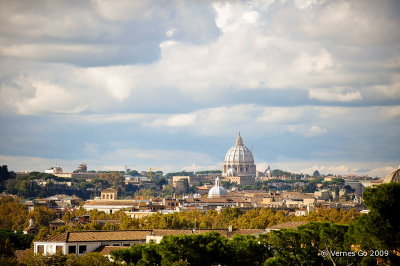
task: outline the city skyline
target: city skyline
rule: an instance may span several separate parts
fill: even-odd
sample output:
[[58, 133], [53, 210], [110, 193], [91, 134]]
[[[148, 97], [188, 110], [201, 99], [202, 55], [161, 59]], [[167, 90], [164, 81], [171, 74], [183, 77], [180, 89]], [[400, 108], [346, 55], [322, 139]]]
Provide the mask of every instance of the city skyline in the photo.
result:
[[1, 2], [0, 55], [0, 161], [14, 171], [35, 170], [43, 171], [56, 163], [69, 172], [84, 161], [90, 170], [124, 170], [124, 164], [133, 169], [145, 170], [151, 167], [168, 172], [185, 170], [190, 171], [222, 169], [224, 156], [240, 131], [246, 146], [252, 150], [258, 171], [264, 171], [267, 167], [308, 174], [318, 169], [321, 173], [385, 176], [400, 165], [400, 73], [400, 34], [398, 30], [400, 5], [397, 1], [203, 1], [167, 1], [105, 1], [97, 0], [71, 5], [69, 1]]

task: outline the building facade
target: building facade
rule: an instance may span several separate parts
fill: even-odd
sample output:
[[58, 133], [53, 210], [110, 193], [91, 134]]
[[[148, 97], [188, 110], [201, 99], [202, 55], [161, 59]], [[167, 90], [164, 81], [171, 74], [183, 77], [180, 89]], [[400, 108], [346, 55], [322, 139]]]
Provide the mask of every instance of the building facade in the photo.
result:
[[223, 171], [222, 176], [230, 181], [235, 183], [244, 185], [249, 184], [253, 184], [255, 180], [256, 174], [256, 166], [254, 163], [254, 158], [251, 150], [244, 145], [240, 132], [235, 143], [228, 151], [225, 156], [223, 167]]

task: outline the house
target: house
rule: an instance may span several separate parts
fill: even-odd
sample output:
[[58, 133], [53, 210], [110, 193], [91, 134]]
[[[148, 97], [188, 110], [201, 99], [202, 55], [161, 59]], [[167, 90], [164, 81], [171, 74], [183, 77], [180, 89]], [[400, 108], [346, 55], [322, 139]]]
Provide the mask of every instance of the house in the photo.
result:
[[126, 230], [122, 231], [85, 231], [67, 232], [57, 235], [52, 236], [46, 239], [37, 241], [34, 242], [34, 253], [54, 254], [61, 251], [64, 254], [77, 254], [82, 255], [95, 250], [103, 246], [128, 246], [145, 243], [147, 235], [151, 234], [151, 230]]
[[265, 233], [265, 229], [235, 229], [231, 226], [229, 226], [228, 229], [183, 229], [179, 230], [163, 229], [154, 229], [150, 235], [146, 236], [146, 243], [160, 243], [164, 236], [168, 236], [175, 235], [173, 236], [180, 235], [187, 235], [207, 233], [212, 232], [216, 232], [228, 238], [230, 238], [236, 235], [253, 235], [257, 236], [261, 234]]
[[135, 204], [136, 203], [132, 200], [118, 200], [117, 197], [117, 190], [110, 188], [108, 188], [101, 191], [101, 193], [100, 200], [90, 200], [86, 202], [83, 206], [84, 209], [88, 210], [92, 210], [96, 209], [100, 211], [103, 211], [110, 214], [117, 212], [115, 211], [126, 209], [131, 210]]
[[34, 242], [34, 253], [53, 254], [60, 252], [64, 254], [75, 254], [82, 255], [91, 252], [95, 252], [103, 249], [108, 246], [115, 247], [126, 247], [138, 244], [153, 242], [159, 243], [164, 236], [170, 235], [199, 234], [209, 232], [217, 232], [224, 236], [229, 238], [235, 235], [258, 235], [266, 232], [264, 229], [233, 229], [231, 226], [227, 229], [189, 229], [177, 230], [165, 229], [143, 230], [88, 231], [79, 231], [67, 232], [57, 235], [52, 236], [46, 239], [37, 241]]

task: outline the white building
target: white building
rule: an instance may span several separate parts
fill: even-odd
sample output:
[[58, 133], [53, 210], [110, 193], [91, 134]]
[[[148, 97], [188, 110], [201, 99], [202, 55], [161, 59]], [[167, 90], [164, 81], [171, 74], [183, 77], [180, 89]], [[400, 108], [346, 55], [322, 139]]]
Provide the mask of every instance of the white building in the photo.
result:
[[151, 234], [151, 230], [127, 230], [123, 231], [90, 231], [68, 232], [58, 235], [54, 235], [44, 240], [34, 241], [34, 253], [53, 254], [60, 252], [64, 254], [77, 254], [82, 255], [95, 250], [102, 246], [128, 246], [145, 243], [147, 235]]
[[215, 185], [209, 190], [208, 194], [208, 198], [218, 198], [227, 195], [227, 190], [223, 187], [221, 186], [221, 182], [219, 177], [218, 176], [215, 180]]
[[45, 170], [45, 173], [52, 174], [59, 174], [63, 173], [63, 169], [61, 167], [55, 166], [57, 167], [52, 167], [48, 169]]
[[223, 167], [223, 171], [222, 175], [229, 180], [238, 184], [253, 184], [255, 180], [256, 174], [256, 165], [254, 164], [254, 160], [253, 155], [250, 149], [244, 146], [243, 140], [239, 132], [235, 145], [231, 147], [228, 151], [225, 156]]

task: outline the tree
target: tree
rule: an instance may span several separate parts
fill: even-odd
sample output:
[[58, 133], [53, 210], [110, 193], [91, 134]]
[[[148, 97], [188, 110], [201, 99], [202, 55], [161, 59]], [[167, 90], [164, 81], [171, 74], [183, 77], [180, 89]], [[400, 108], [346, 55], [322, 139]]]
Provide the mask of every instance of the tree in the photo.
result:
[[131, 170], [130, 172], [129, 170], [129, 175], [134, 176], [140, 176], [140, 173], [136, 170]]
[[112, 250], [111, 253], [112, 258], [116, 261], [125, 263], [129, 264], [133, 263], [135, 266], [142, 257], [142, 253], [144, 246], [145, 245], [135, 245], [128, 248], [124, 248], [120, 249]]
[[262, 265], [266, 259], [272, 255], [269, 249], [267, 242], [263, 239], [259, 239], [254, 236], [245, 236], [237, 235], [227, 242], [228, 246], [229, 254], [229, 261], [225, 262], [225, 264], [234, 265]]
[[24, 226], [28, 220], [27, 218], [28, 214], [27, 207], [22, 205], [18, 203], [18, 199], [15, 199], [10, 197], [8, 198], [0, 199], [0, 227], [13, 230], [24, 229]]
[[8, 169], [7, 165], [2, 165], [4, 166], [0, 166], [0, 193], [5, 189], [5, 185], [6, 181], [12, 178], [15, 178], [15, 174], [13, 172], [9, 172]]
[[400, 257], [393, 255], [395, 252], [400, 253], [400, 216], [397, 214], [400, 209], [400, 184], [396, 183], [391, 183], [387, 184], [383, 184], [376, 187], [370, 187], [366, 189], [363, 195], [365, 205], [370, 209], [369, 213], [360, 216], [351, 227], [350, 231], [349, 240], [354, 244], [359, 244], [363, 250], [387, 250], [391, 251], [389, 258], [393, 264], [400, 263]]
[[316, 169], [313, 173], [313, 177], [319, 177], [320, 175], [319, 171], [317, 170]]
[[187, 260], [188, 263], [193, 266], [200, 265], [211, 265], [224, 264], [224, 262], [228, 260], [229, 253], [227, 247], [227, 239], [217, 233], [213, 232], [211, 233], [189, 235], [171, 236], [165, 236], [159, 245], [159, 253], [162, 257], [162, 265], [170, 265], [174, 262], [181, 260]]
[[75, 265], [82, 266], [110, 266], [115, 264], [111, 262], [110, 262], [108, 258], [101, 254], [99, 253], [93, 252], [84, 255], [80, 257], [78, 257], [78, 259]]
[[119, 173], [117, 172], [112, 172], [110, 173], [105, 173], [101, 174], [101, 179], [107, 180], [111, 186], [115, 188], [119, 188], [123, 186], [125, 181], [124, 177]]
[[176, 183], [175, 192], [178, 194], [184, 194], [189, 192], [189, 186], [188, 179], [184, 178], [186, 179], [181, 179]]
[[40, 227], [44, 226], [48, 226], [49, 222], [53, 220], [57, 217], [57, 215], [55, 211], [46, 207], [40, 206], [39, 207], [35, 207], [35, 209], [29, 213], [27, 219], [33, 219], [34, 223], [35, 226]]
[[14, 231], [2, 228], [0, 228], [0, 241], [4, 242], [5, 244], [6, 240], [10, 241], [10, 245], [11, 245], [17, 249], [25, 249], [29, 248], [33, 239], [33, 236], [28, 234], [23, 234], [22, 230], [18, 231], [14, 232]]
[[342, 251], [347, 252], [351, 251], [351, 246], [345, 241], [349, 226], [347, 225], [336, 224], [327, 222], [320, 222], [316, 223], [314, 222], [299, 227], [298, 230], [307, 236], [311, 240], [310, 244], [318, 251], [318, 255], [319, 253], [328, 251], [327, 256], [323, 259], [331, 261], [333, 265], [344, 265], [355, 264], [360, 257], [344, 256], [332, 256], [332, 252], [340, 252]]
[[284, 230], [273, 231], [268, 234], [268, 242], [272, 248], [273, 257], [267, 258], [265, 265], [321, 265], [323, 258], [318, 256], [318, 249], [312, 246], [311, 239], [308, 234], [304, 234], [304, 232], [298, 230], [292, 229], [282, 229]]

